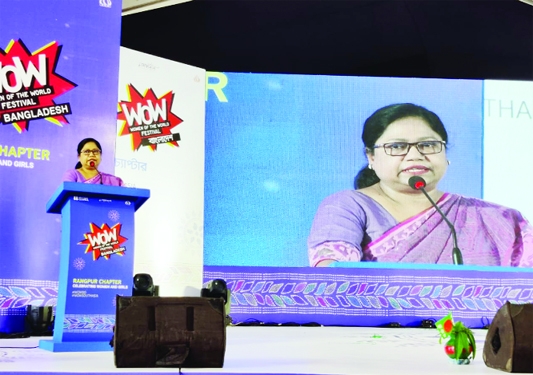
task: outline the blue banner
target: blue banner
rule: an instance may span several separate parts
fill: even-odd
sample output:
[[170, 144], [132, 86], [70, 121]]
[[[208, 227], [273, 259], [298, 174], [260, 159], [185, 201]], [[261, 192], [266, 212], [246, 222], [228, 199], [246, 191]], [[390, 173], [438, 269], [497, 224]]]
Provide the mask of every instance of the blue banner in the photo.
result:
[[85, 137], [93, 137], [99, 140], [103, 149], [101, 171], [114, 172], [114, 159], [121, 11], [121, 2], [89, 1], [80, 6], [80, 2], [67, 0], [3, 0], [0, 5], [0, 125], [0, 243], [0, 309], [13, 309], [27, 305], [56, 305], [59, 267], [61, 221], [59, 216], [45, 213], [46, 203], [60, 183], [65, 170], [74, 168], [77, 161], [77, 143]]

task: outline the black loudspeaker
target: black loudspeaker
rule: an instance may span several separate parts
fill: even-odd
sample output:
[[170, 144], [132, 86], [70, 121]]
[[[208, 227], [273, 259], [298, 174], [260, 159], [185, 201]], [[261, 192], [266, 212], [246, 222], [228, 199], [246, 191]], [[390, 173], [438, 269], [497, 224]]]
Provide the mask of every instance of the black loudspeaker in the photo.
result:
[[497, 312], [488, 330], [483, 352], [483, 360], [488, 367], [508, 372], [527, 373], [533, 372], [533, 304], [512, 304], [508, 302], [497, 311]]
[[224, 300], [220, 298], [182, 297], [125, 297], [117, 296], [116, 321], [112, 343], [116, 367], [187, 367], [191, 368], [200, 367], [223, 367], [226, 344], [226, 332]]

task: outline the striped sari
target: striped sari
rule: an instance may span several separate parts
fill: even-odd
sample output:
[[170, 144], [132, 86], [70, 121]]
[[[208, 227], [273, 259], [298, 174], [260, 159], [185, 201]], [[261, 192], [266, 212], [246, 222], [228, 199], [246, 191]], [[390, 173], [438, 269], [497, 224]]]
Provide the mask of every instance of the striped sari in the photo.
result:
[[[322, 221], [319, 216], [325, 213], [317, 213], [310, 238], [316, 245], [308, 247], [311, 265], [316, 265], [320, 260], [331, 259], [339, 261], [356, 261], [405, 262], [433, 264], [441, 264], [452, 263], [453, 238], [450, 228], [434, 208], [430, 208], [411, 218], [399, 223], [395, 222], [391, 215], [377, 202], [364, 206], [364, 219], [346, 221], [345, 217], [351, 212], [361, 215], [361, 210], [355, 210], [351, 200], [339, 197], [336, 202], [344, 206], [342, 210], [344, 218], [337, 221], [334, 215], [328, 214], [328, 238], [322, 235], [314, 236], [313, 231], [319, 231], [318, 224]], [[459, 249], [463, 252], [464, 265], [533, 267], [533, 228], [529, 223], [518, 211], [474, 198], [468, 198], [455, 194], [445, 193], [437, 203], [439, 207], [456, 229]], [[369, 236], [364, 232], [371, 226], [374, 217], [386, 217], [390, 220], [383, 220], [382, 232]], [[363, 223], [362, 228], [348, 227], [347, 223]], [[363, 242], [356, 243], [350, 239], [363, 237]], [[350, 232], [358, 233], [363, 230], [363, 236], [352, 236]], [[369, 240], [364, 243], [364, 237]]]

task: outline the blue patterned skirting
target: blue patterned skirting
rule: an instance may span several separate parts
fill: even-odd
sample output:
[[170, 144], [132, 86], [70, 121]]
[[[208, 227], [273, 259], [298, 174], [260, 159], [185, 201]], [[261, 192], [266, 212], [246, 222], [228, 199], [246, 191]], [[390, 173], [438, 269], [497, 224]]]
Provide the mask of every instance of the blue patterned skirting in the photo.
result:
[[204, 266], [204, 282], [216, 279], [225, 279], [231, 292], [231, 316], [234, 323], [254, 321], [283, 324], [290, 323], [304, 324], [313, 322], [323, 325], [378, 326], [398, 323], [403, 326], [418, 327], [425, 320], [438, 320], [450, 312], [467, 326], [474, 328], [482, 328], [489, 324], [499, 308], [507, 301], [514, 303], [533, 303], [533, 272], [529, 270], [499, 267], [464, 267], [442, 266], [409, 267], [381, 264], [377, 265], [343, 268], [288, 268], [264, 267]]

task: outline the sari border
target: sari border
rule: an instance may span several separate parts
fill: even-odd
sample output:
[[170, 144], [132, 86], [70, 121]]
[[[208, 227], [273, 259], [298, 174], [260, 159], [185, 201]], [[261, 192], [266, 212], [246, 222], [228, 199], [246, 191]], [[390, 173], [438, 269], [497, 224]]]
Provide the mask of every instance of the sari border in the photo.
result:
[[[415, 221], [419, 220], [424, 221], [430, 216], [434, 214], [437, 210], [433, 206], [428, 208], [420, 213], [406, 220], [399, 223], [395, 226], [389, 229], [378, 238], [374, 240], [369, 243], [364, 247], [363, 252], [364, 252], [372, 247], [380, 245], [382, 242], [387, 240], [390, 236], [394, 236], [400, 231], [405, 230], [408, 226], [412, 225]], [[445, 192], [441, 197], [436, 203], [436, 205], [443, 204], [449, 201], [453, 196], [452, 194]], [[416, 227], [419, 227], [423, 223], [419, 223], [421, 224]]]

